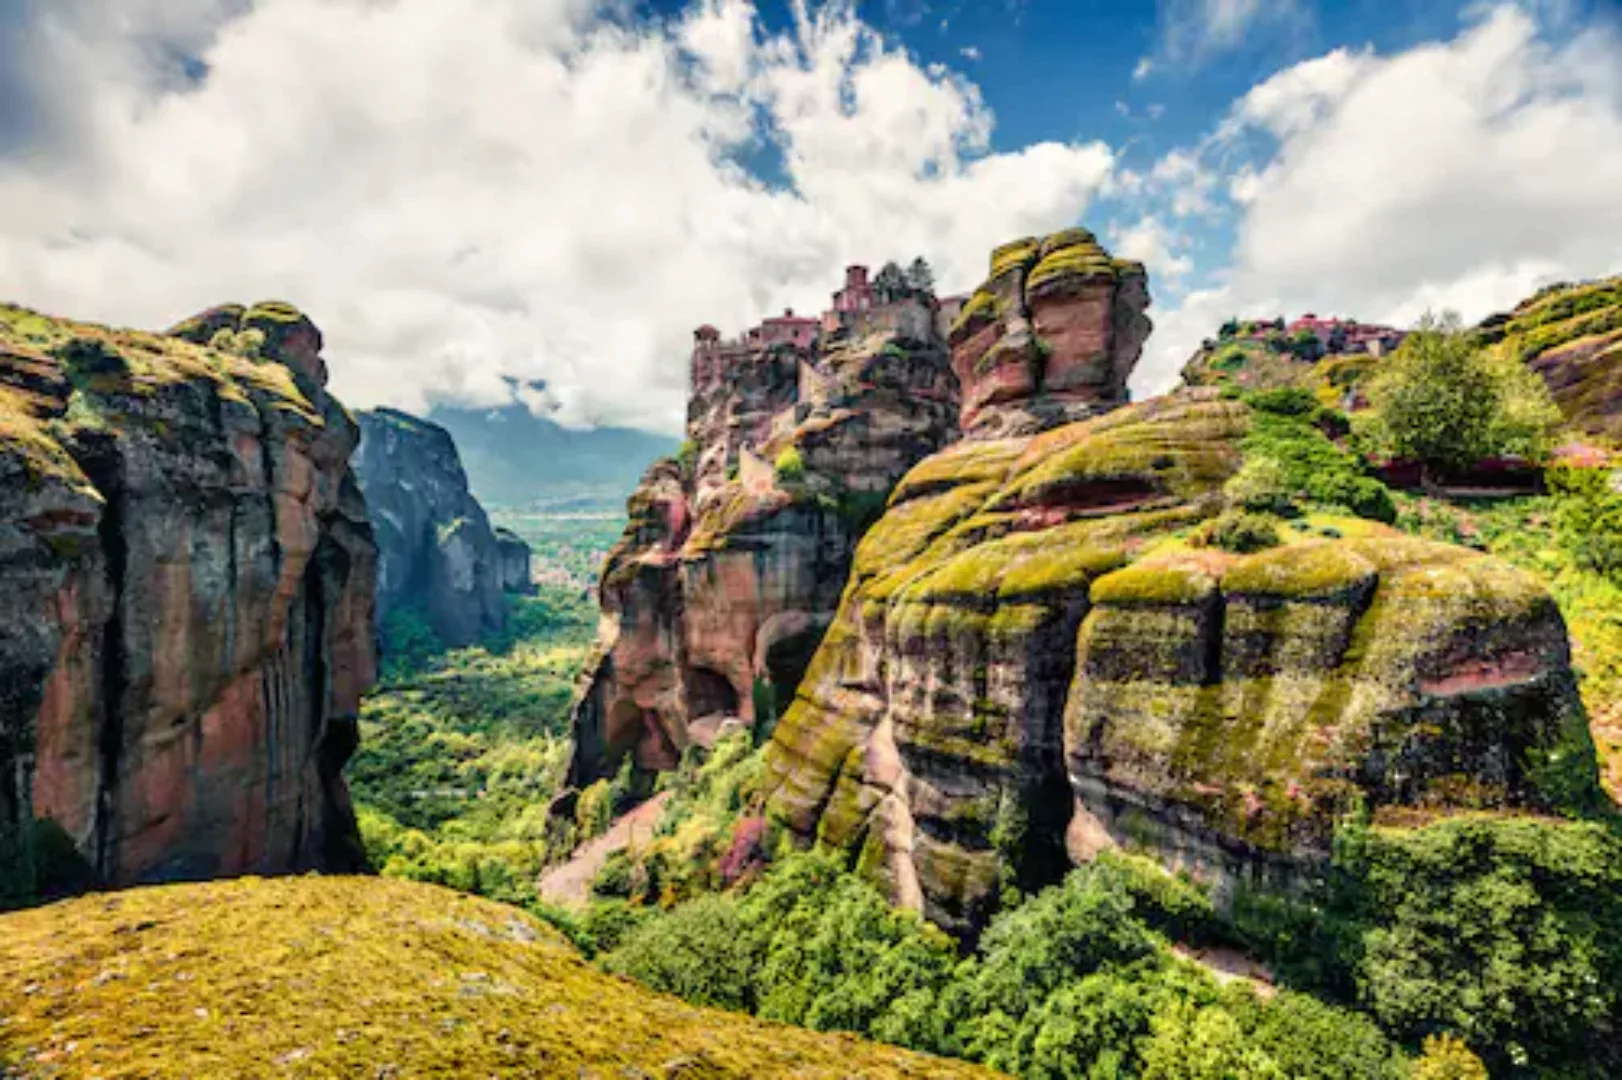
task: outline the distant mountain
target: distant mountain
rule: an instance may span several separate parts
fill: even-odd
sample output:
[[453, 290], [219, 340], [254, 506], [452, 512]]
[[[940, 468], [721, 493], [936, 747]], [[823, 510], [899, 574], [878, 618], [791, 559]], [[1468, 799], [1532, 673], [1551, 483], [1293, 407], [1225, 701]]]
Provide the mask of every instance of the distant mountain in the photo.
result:
[[678, 450], [679, 439], [621, 427], [573, 430], [531, 412], [516, 402], [495, 408], [435, 407], [426, 418], [451, 433], [474, 494], [485, 506], [511, 508], [567, 505], [581, 507], [602, 505], [619, 510], [649, 464]]

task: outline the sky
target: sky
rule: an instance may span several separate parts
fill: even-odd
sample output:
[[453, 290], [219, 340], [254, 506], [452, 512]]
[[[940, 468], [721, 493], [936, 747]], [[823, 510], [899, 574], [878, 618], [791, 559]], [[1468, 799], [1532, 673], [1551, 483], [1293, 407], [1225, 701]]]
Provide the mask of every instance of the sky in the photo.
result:
[[1312, 312], [1406, 325], [1429, 309], [1480, 319], [1547, 283], [1622, 272], [1622, 8], [1617, 0], [872, 0], [468, 0], [0, 0], [0, 298], [83, 319], [159, 329], [214, 303], [279, 298], [301, 305], [323, 329], [334, 388], [351, 406], [524, 403], [571, 426], [624, 425], [676, 433], [683, 423], [691, 329], [708, 321], [733, 334], [784, 308], [820, 312], [848, 263], [928, 258], [944, 295], [974, 288], [996, 243], [1082, 223], [1149, 268], [1155, 328], [1131, 384], [1138, 397], [1169, 390], [1189, 353], [1227, 317]]

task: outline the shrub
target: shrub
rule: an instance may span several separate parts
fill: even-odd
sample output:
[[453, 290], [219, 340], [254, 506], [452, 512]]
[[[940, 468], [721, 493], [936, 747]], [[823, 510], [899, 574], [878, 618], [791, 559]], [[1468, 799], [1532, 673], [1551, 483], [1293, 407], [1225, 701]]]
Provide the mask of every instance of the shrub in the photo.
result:
[[1275, 519], [1267, 515], [1234, 510], [1228, 510], [1207, 522], [1195, 533], [1190, 542], [1196, 546], [1209, 546], [1240, 554], [1250, 553], [1277, 546], [1281, 543]]
[[1579, 566], [1622, 584], [1622, 480], [1622, 470], [1561, 465], [1549, 469], [1546, 475], [1549, 488], [1555, 499], [1554, 522], [1557, 540]]
[[602, 958], [602, 968], [611, 973], [626, 976], [657, 990], [674, 994], [692, 1003], [746, 1012], [753, 1003], [751, 972], [754, 964], [752, 927], [746, 921], [735, 898], [705, 895], [633, 928], [619, 947]]
[[1275, 458], [1258, 456], [1246, 460], [1244, 466], [1224, 485], [1223, 492], [1229, 505], [1247, 511], [1285, 515], [1294, 511], [1292, 499], [1294, 494], [1284, 468]]
[[1432, 467], [1459, 470], [1489, 456], [1515, 454], [1539, 460], [1547, 453], [1550, 435], [1560, 416], [1540, 378], [1510, 358], [1480, 351], [1472, 335], [1461, 329], [1456, 316], [1449, 314], [1437, 319], [1427, 315], [1390, 358], [1379, 367], [1367, 388], [1373, 410], [1369, 423], [1379, 445], [1392, 456], [1418, 460]]
[[1427, 1036], [1424, 1042], [1422, 1055], [1415, 1063], [1410, 1080], [1489, 1080], [1489, 1074], [1483, 1062], [1465, 1043], [1449, 1035]]
[[445, 647], [423, 611], [415, 607], [401, 606], [391, 611], [382, 626], [382, 649], [384, 656], [385, 677], [391, 679], [401, 678], [425, 668], [434, 657], [444, 653]]
[[805, 474], [805, 466], [803, 457], [797, 447], [790, 446], [779, 453], [775, 459], [774, 466], [776, 477], [779, 481], [792, 483], [802, 480]]

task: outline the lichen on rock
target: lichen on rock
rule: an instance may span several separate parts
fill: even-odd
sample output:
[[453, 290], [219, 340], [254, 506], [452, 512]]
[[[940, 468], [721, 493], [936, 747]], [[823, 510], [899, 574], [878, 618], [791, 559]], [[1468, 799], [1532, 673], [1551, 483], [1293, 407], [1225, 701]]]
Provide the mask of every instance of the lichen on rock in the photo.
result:
[[[307, 336], [292, 357], [270, 349], [257, 359], [212, 349], [182, 337], [114, 330], [0, 306], [0, 569], [13, 614], [0, 629], [0, 830], [26, 834], [35, 818], [64, 835], [93, 880], [119, 883], [358, 863], [361, 856], [340, 770], [355, 745], [358, 701], [373, 679], [372, 600], [375, 547], [348, 460], [358, 435], [349, 414], [312, 379]], [[34, 875], [25, 842], [17, 865], [0, 871], [9, 882]], [[190, 321], [197, 335], [235, 309]]]

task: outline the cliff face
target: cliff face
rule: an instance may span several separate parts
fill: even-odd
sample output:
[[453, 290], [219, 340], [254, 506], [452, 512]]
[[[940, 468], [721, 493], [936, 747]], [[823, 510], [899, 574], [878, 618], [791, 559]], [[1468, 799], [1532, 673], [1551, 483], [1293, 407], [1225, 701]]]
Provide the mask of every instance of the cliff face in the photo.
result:
[[856, 541], [902, 473], [955, 436], [956, 390], [930, 304], [910, 300], [869, 310], [807, 352], [790, 345], [725, 345], [706, 327], [694, 348], [687, 443], [680, 457], [653, 465], [629, 503], [631, 522], [605, 566], [600, 588], [604, 617], [599, 656], [575, 712], [570, 784], [590, 784], [631, 752], [642, 769], [671, 768], [686, 745], [705, 738], [725, 717], [766, 724], [786, 705], [836, 607]]
[[[1404, 537], [1372, 521], [1318, 513], [1281, 527], [1276, 547], [1240, 556], [1205, 541], [1209, 521], [1225, 509], [1224, 483], [1242, 466], [1253, 430], [1272, 421], [1213, 390], [1185, 392], [1067, 424], [1033, 385], [1034, 402], [973, 392], [964, 395], [964, 426], [973, 427], [989, 414], [1061, 421], [1040, 434], [966, 440], [919, 463], [898, 484], [883, 517], [861, 539], [837, 615], [767, 749], [771, 812], [799, 833], [848, 849], [902, 901], [955, 929], [982, 924], [1005, 886], [1038, 887], [1104, 846], [1133, 842], [1225, 883], [1253, 875], [1291, 881], [1325, 857], [1334, 820], [1359, 802], [1380, 810], [1539, 807], [1569, 788], [1593, 790], [1593, 760], [1557, 608], [1533, 579], [1485, 555]], [[1121, 287], [1114, 264], [1101, 259], [1069, 287], [1095, 330], [1054, 341], [1046, 369], [1109, 373], [1099, 387], [1117, 386], [1136, 355], [1099, 349], [1107, 290]], [[961, 374], [1001, 348], [978, 334], [953, 333], [953, 365]], [[1008, 320], [1016, 351], [1029, 331]]]
[[163, 336], [73, 323], [0, 306], [0, 673], [0, 878], [23, 892], [32, 883], [38, 817], [65, 832], [98, 880], [116, 884], [358, 863], [358, 839], [340, 771], [355, 745], [357, 702], [374, 677], [372, 617], [375, 552], [361, 496], [348, 467], [358, 432], [340, 404], [325, 393], [319, 332], [294, 308], [268, 305], [215, 309]]
[[1087, 230], [1077, 228], [1040, 239], [1026, 239], [999, 247], [992, 255], [990, 277], [968, 299], [950, 331], [953, 370], [963, 390], [962, 428], [968, 437], [991, 438], [1028, 434], [1117, 405], [1126, 400], [1126, 380], [1152, 327], [1144, 312], [1150, 302], [1143, 265], [1110, 257]]
[[443, 643], [460, 648], [501, 630], [505, 622], [503, 550], [484, 510], [470, 492], [453, 440], [443, 428], [389, 408], [359, 414], [362, 437], [355, 467], [366, 498], [379, 548], [378, 615], [380, 624], [400, 608], [420, 608]]

